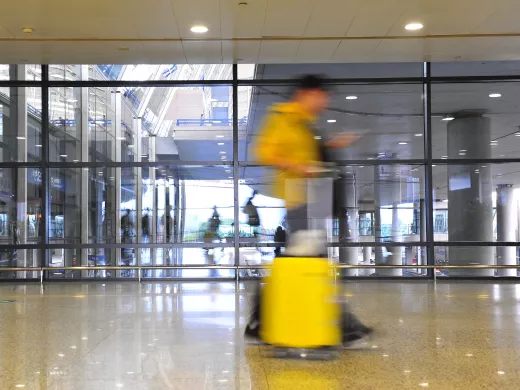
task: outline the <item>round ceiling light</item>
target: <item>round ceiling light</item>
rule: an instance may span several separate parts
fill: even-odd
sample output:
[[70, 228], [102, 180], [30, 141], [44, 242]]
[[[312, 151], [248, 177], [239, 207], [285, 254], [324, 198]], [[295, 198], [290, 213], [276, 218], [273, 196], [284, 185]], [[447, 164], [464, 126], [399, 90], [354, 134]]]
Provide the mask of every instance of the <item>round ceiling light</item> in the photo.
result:
[[492, 93], [488, 95], [490, 96], [488, 97], [493, 98], [498, 98], [502, 96], [500, 93]]
[[407, 145], [407, 142], [399, 142], [399, 145]]
[[34, 31], [34, 29], [29, 27], [24, 27], [26, 28], [22, 28], [22, 32], [25, 34], [32, 34]]
[[416, 31], [421, 29], [424, 27], [422, 23], [417, 22], [414, 22], [407, 24], [405, 27], [406, 30], [411, 31]]
[[204, 33], [208, 32], [208, 28], [206, 26], [200, 25], [196, 25], [190, 28], [191, 32], [196, 33]]
[[358, 99], [358, 97], [353, 95], [349, 95], [351, 96], [347, 96], [346, 99], [349, 100], [354, 100]]
[[455, 118], [451, 116], [447, 116], [443, 118], [442, 121], [451, 121], [455, 119]]
[[336, 120], [334, 119], [330, 119], [326, 121], [329, 123], [336, 123]]

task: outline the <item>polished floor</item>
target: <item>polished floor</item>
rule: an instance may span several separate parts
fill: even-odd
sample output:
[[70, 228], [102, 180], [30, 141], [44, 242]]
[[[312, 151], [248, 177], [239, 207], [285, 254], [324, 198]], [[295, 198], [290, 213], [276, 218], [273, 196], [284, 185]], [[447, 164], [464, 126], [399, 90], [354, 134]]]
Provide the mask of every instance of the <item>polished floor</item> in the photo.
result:
[[368, 323], [376, 326], [380, 333], [363, 350], [343, 352], [338, 360], [328, 362], [273, 359], [267, 347], [245, 344], [242, 334], [249, 308], [252, 284], [241, 284], [236, 292], [234, 283], [118, 283], [47, 283], [42, 290], [38, 284], [0, 284], [0, 389], [229, 389], [518, 389], [520, 381], [520, 284], [507, 283], [443, 282], [410, 281], [406, 282], [362, 282], [345, 284], [343, 294], [355, 311]]

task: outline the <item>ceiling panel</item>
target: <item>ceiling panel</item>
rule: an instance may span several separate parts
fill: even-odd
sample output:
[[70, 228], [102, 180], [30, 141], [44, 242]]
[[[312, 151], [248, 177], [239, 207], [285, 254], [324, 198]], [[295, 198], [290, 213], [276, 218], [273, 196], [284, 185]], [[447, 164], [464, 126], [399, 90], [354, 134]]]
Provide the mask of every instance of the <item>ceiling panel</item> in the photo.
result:
[[[219, 1], [195, 0], [170, 0], [173, 7], [175, 18], [178, 24], [181, 37], [186, 38], [215, 38], [221, 36], [220, 7]], [[205, 34], [195, 34], [190, 31], [191, 27], [195, 25], [205, 25], [210, 30]]]
[[314, 6], [315, 0], [268, 0], [267, 8], [265, 16], [265, 22], [263, 32], [263, 36], [303, 36], [310, 18]]
[[222, 63], [222, 45], [220, 41], [199, 42], [195, 41], [183, 41], [182, 44], [186, 58], [189, 63], [197, 64], [208, 63]]
[[266, 10], [267, 6], [267, 0], [256, 0], [247, 3], [247, 6], [240, 6], [236, 0], [220, 0], [221, 26], [221, 36], [225, 38], [238, 37], [262, 37]]
[[170, 0], [148, 0], [144, 2], [140, 0], [132, 0], [127, 6], [132, 8], [133, 16], [132, 20], [135, 25], [139, 38], [179, 38], [179, 30], [175, 19], [172, 5]]
[[261, 41], [249, 42], [237, 42], [223, 41], [222, 44], [222, 51], [223, 61], [226, 63], [240, 62], [243, 63], [258, 63], [261, 45]]
[[367, 0], [358, 12], [347, 33], [348, 36], [384, 36], [390, 31], [405, 10], [403, 2], [398, 0], [389, 0], [385, 1], [375, 0]]
[[331, 59], [332, 62], [368, 62], [372, 61], [374, 57], [373, 57], [372, 53], [381, 42], [381, 40], [345, 40], [347, 41], [342, 41], [334, 53]]
[[289, 63], [294, 61], [298, 48], [300, 44], [300, 41], [267, 41], [269, 42], [263, 41], [261, 44], [259, 59], [259, 63]]
[[302, 41], [300, 45], [296, 54], [295, 61], [303, 63], [311, 63], [316, 62], [316, 58], [322, 58], [325, 62], [329, 62], [339, 45], [340, 45], [341, 41], [337, 40], [328, 40], [326, 41]]
[[321, 37], [326, 36], [335, 37], [344, 36], [347, 32], [352, 22], [355, 18], [358, 10], [366, 0], [354, 0], [350, 1], [340, 0], [321, 0], [313, 10], [305, 31], [305, 36], [312, 36]]
[[184, 52], [183, 46], [181, 42], [146, 42], [141, 45], [141, 50], [135, 54], [140, 56], [141, 60], [139, 63], [154, 64], [182, 64], [188, 62]]
[[425, 60], [425, 53], [424, 49], [425, 43], [423, 39], [417, 39], [397, 40], [383, 40], [374, 50], [373, 54], [384, 61], [397, 62], [419, 62]]

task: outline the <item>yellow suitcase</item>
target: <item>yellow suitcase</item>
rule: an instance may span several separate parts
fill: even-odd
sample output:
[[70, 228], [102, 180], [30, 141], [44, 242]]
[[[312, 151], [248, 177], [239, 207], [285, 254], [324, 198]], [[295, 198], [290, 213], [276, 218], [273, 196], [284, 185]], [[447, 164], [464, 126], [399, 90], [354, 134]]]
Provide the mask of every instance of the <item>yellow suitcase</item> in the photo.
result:
[[261, 316], [262, 320], [261, 337], [266, 343], [283, 348], [315, 348], [327, 346], [338, 346], [341, 342], [341, 334], [339, 326], [340, 314], [340, 308], [337, 302], [333, 275], [330, 271], [327, 259], [319, 258], [307, 258], [283, 257], [274, 259], [269, 275], [266, 279], [262, 293]]

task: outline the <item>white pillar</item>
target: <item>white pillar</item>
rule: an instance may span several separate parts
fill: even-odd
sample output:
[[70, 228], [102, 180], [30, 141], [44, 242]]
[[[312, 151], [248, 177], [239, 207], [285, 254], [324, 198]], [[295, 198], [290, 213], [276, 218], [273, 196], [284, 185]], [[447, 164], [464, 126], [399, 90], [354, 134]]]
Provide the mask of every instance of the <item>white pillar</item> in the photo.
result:
[[[402, 237], [398, 213], [398, 206], [401, 202], [402, 195], [401, 186], [401, 174], [399, 165], [382, 165], [374, 167], [374, 189], [375, 211], [374, 217], [375, 223], [374, 228], [376, 242], [384, 242], [388, 241], [395, 242], [402, 242]], [[403, 247], [386, 247], [386, 254], [382, 247], [376, 247], [376, 265], [402, 265], [402, 255]], [[391, 209], [391, 221], [390, 236], [386, 237], [383, 231], [382, 216], [383, 209]], [[376, 269], [377, 275], [394, 276], [402, 276], [402, 269]]]
[[371, 255], [372, 251], [372, 247], [363, 247], [363, 262], [366, 264], [370, 264]]
[[[17, 162], [27, 162], [27, 96], [25, 87], [10, 88], [14, 92], [15, 96], [11, 96], [10, 118], [16, 129], [12, 134], [16, 134], [17, 158]], [[16, 182], [17, 224], [19, 231], [19, 244], [27, 244], [27, 168], [18, 168]], [[16, 267], [34, 267], [38, 266], [37, 256], [34, 256], [37, 252], [32, 255], [33, 261], [29, 265], [27, 254], [28, 250], [18, 250]], [[26, 65], [12, 65], [16, 79], [21, 80], [25, 80], [26, 74]], [[23, 279], [28, 278], [37, 278], [37, 272], [31, 272], [21, 271], [17, 273], [17, 278]], [[42, 263], [45, 260], [41, 259]]]
[[[80, 110], [76, 112], [76, 125], [80, 124], [81, 140], [81, 162], [85, 163], [89, 161], [89, 124], [88, 120], [89, 92], [88, 88], [73, 89], [79, 94], [75, 97], [78, 101]], [[81, 171], [81, 233], [81, 244], [89, 244], [89, 219], [90, 215], [89, 204], [90, 200], [88, 195], [89, 193], [89, 169], [84, 167]], [[78, 73], [83, 81], [88, 81], [89, 76], [88, 65], [79, 65]], [[81, 266], [88, 266], [88, 249], [81, 249], [81, 258], [80, 262]], [[88, 277], [89, 271], [81, 271], [81, 277]]]
[[[465, 241], [478, 242], [493, 241], [492, 177], [490, 165], [484, 166], [480, 164], [470, 164], [466, 165], [448, 165], [448, 214], [448, 229], [450, 241]], [[482, 159], [491, 158], [491, 138], [490, 119], [477, 114], [473, 115], [467, 114], [466, 116], [457, 118], [448, 124], [448, 157], [453, 159], [460, 158], [461, 153], [467, 158]], [[449, 265], [494, 265], [494, 247], [461, 246], [461, 247], [449, 247]], [[448, 275], [475, 276], [494, 276], [494, 269], [451, 269]]]
[[[516, 241], [516, 232], [518, 223], [517, 218], [517, 205], [514, 198], [514, 189], [512, 185], [499, 185], [497, 189], [497, 202], [496, 206], [497, 224], [497, 241], [510, 242]], [[517, 265], [516, 254], [517, 247], [512, 246], [506, 247], [497, 247], [497, 265]], [[518, 276], [517, 269], [498, 269], [498, 276]]]
[[[343, 174], [343, 178], [339, 180], [337, 184], [341, 186], [337, 194], [341, 214], [339, 217], [339, 239], [340, 243], [355, 242], [359, 242], [359, 210], [357, 202], [356, 185], [356, 175], [348, 172]], [[339, 247], [339, 260], [340, 264], [355, 265], [359, 264], [359, 247]], [[340, 274], [344, 276], [358, 276], [358, 269], [344, 269]]]

